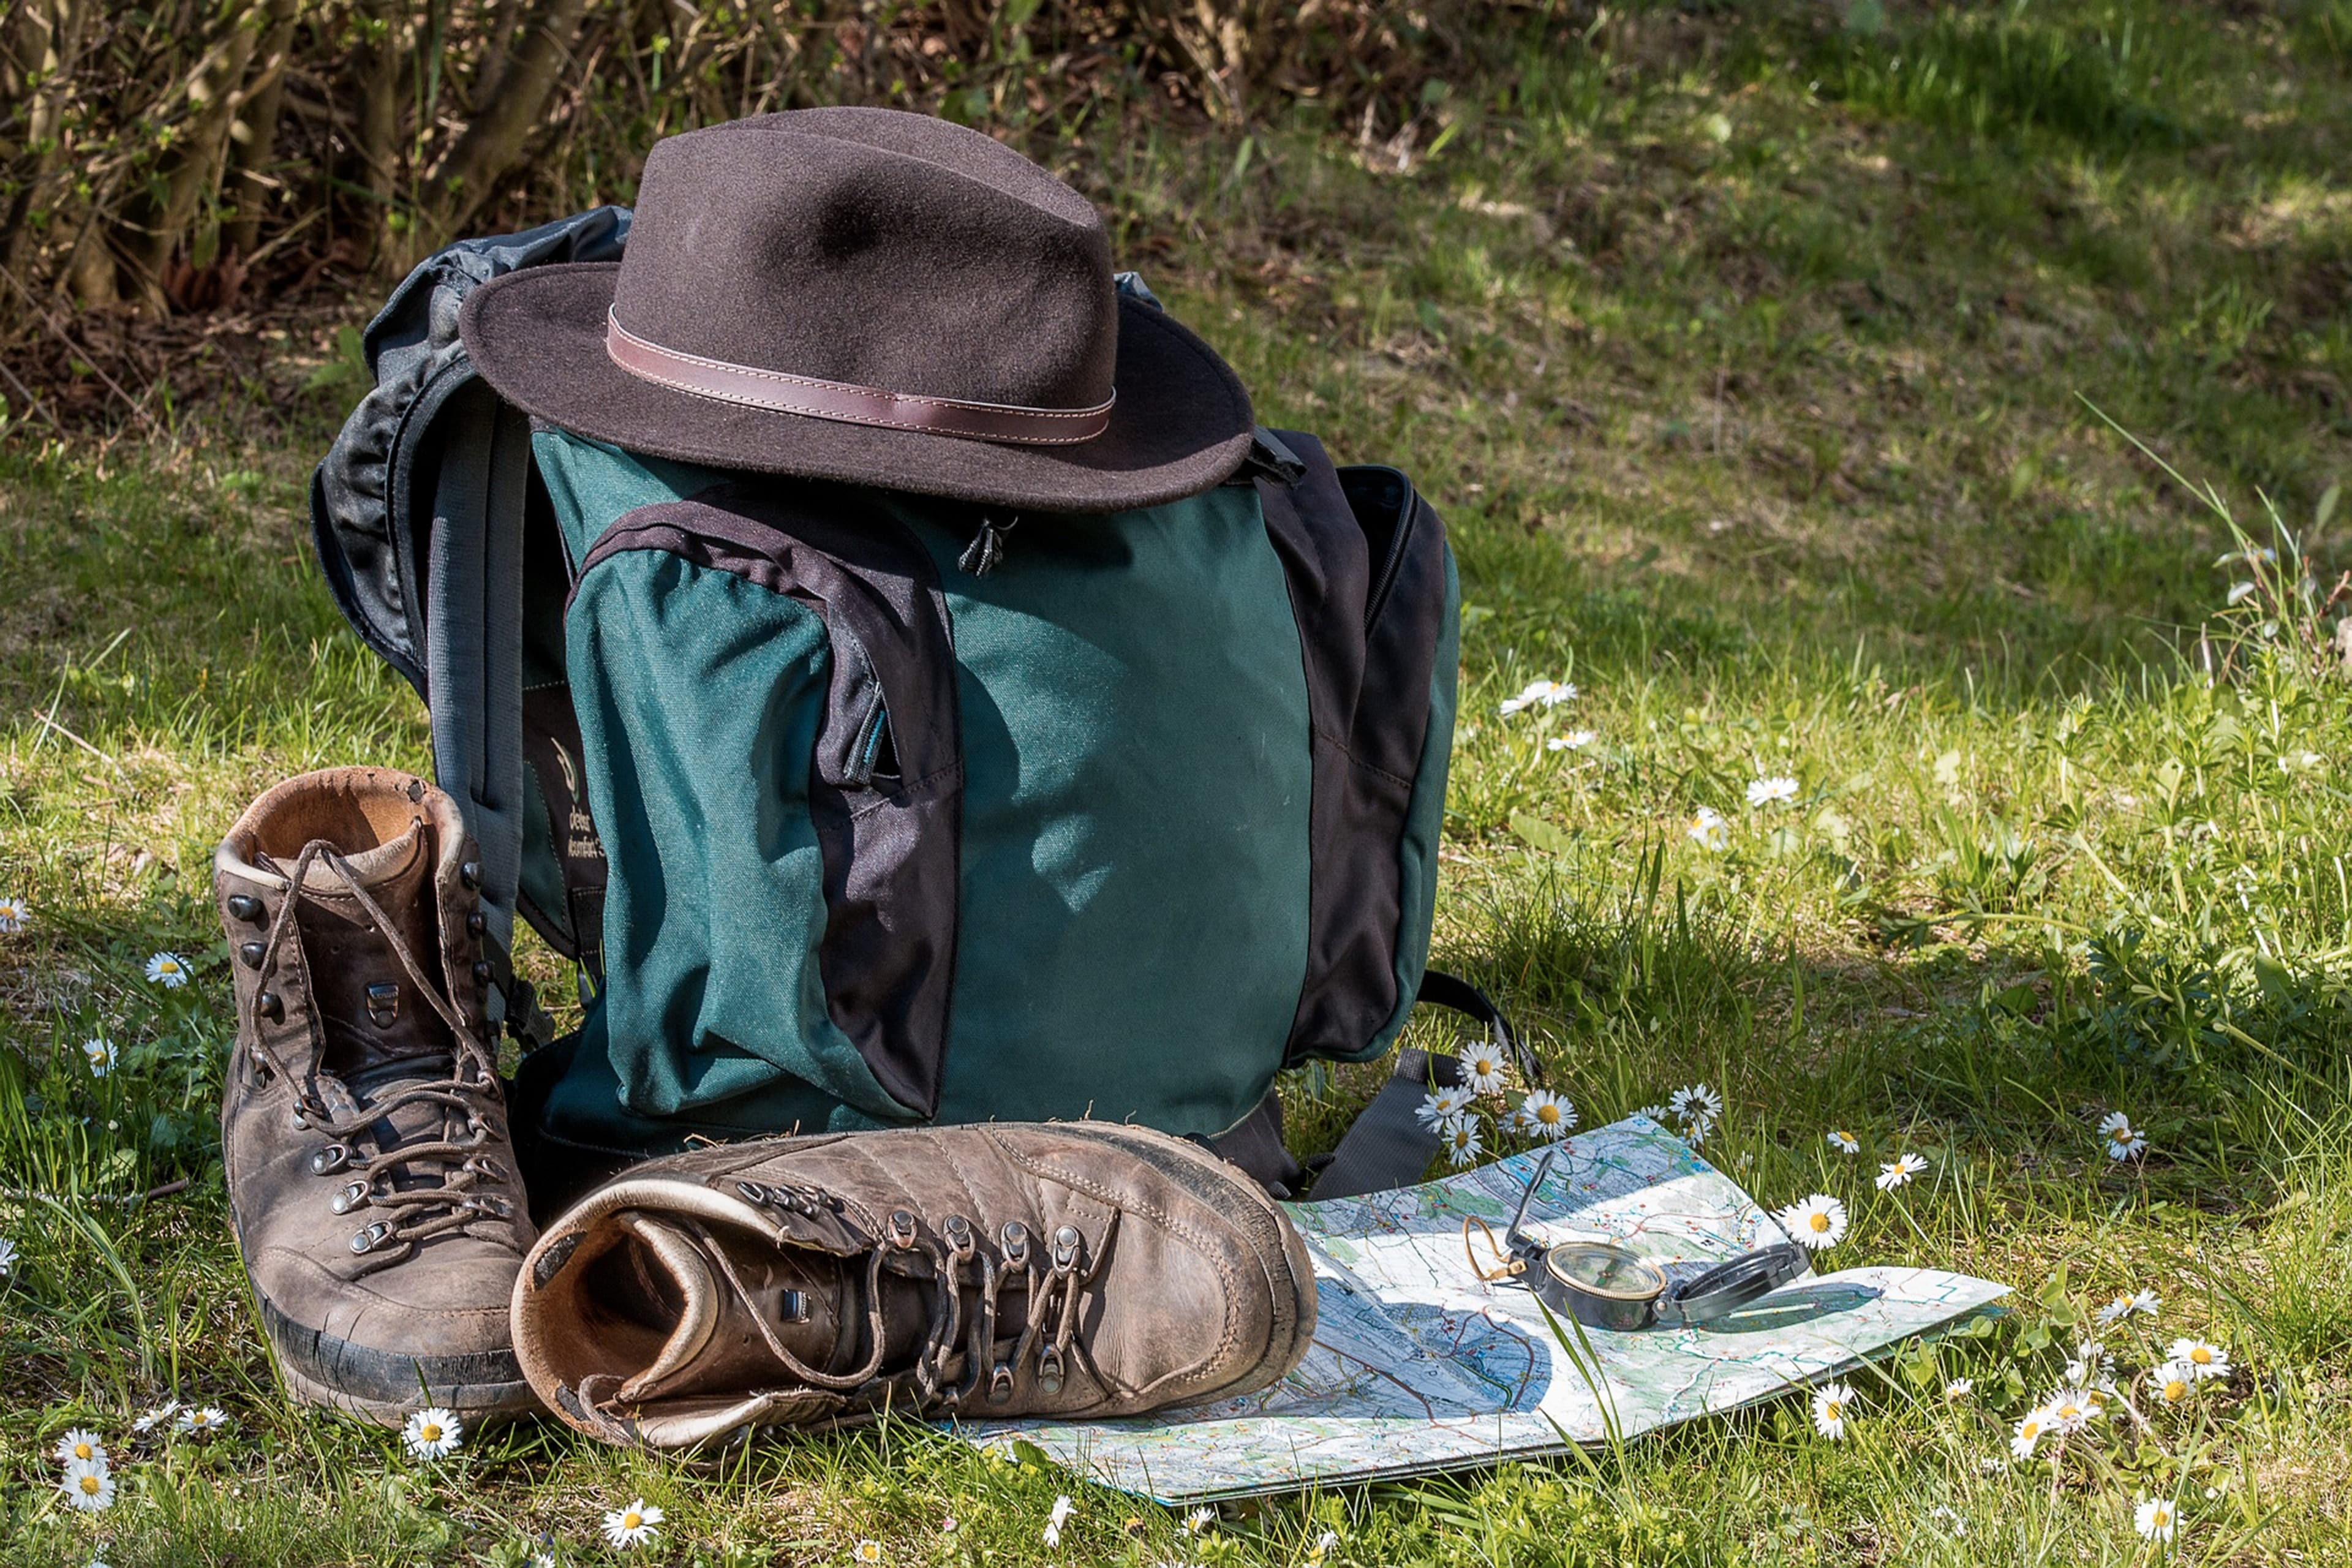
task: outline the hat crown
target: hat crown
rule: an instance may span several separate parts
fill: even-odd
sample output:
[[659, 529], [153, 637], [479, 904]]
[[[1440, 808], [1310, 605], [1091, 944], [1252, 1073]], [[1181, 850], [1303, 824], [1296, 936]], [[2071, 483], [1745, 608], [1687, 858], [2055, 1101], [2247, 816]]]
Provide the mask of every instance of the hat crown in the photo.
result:
[[1043, 169], [979, 132], [927, 117], [884, 110], [820, 109], [763, 116], [682, 134], [657, 143], [648, 158], [613, 300], [613, 320], [628, 333], [672, 352], [768, 372], [912, 395], [1041, 409], [1090, 408], [1112, 397], [1118, 321], [1107, 231], [1093, 205]]

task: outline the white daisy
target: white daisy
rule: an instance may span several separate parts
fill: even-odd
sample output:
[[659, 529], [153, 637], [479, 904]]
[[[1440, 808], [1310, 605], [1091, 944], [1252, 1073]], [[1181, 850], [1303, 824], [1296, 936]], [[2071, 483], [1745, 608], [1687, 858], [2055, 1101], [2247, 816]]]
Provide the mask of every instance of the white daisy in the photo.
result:
[[880, 1564], [883, 1561], [883, 1550], [879, 1542], [873, 1539], [862, 1539], [856, 1542], [853, 1550], [853, 1561], [860, 1564]]
[[0, 1278], [11, 1275], [18, 1257], [16, 1246], [11, 1238], [0, 1237]]
[[1466, 1084], [1474, 1095], [1501, 1094], [1506, 1087], [1507, 1067], [1501, 1053], [1490, 1046], [1481, 1046], [1463, 1052], [1457, 1063]]
[[1205, 1507], [1194, 1510], [1185, 1517], [1181, 1526], [1184, 1533], [1189, 1536], [1198, 1536], [1211, 1529], [1216, 1521], [1216, 1513], [1213, 1509]]
[[2199, 1377], [2194, 1369], [2180, 1361], [2168, 1361], [2149, 1373], [2149, 1384], [2161, 1403], [2168, 1405], [2184, 1404], [2193, 1396]]
[[1916, 1176], [1928, 1169], [1928, 1161], [1916, 1153], [1905, 1152], [1896, 1161], [1883, 1165], [1879, 1175], [1874, 1178], [1874, 1184], [1880, 1191], [1887, 1191], [1906, 1184]]
[[1818, 1252], [1837, 1245], [1848, 1229], [1848, 1214], [1843, 1203], [1832, 1195], [1816, 1194], [1779, 1212], [1775, 1216], [1783, 1232], [1805, 1248]]
[[2172, 1501], [2164, 1499], [2140, 1500], [2135, 1511], [2135, 1528], [2141, 1538], [2168, 1542], [2173, 1539], [2176, 1526], [2176, 1511]]
[[93, 1463], [105, 1468], [109, 1463], [109, 1454], [97, 1435], [86, 1429], [70, 1429], [58, 1440], [54, 1452], [58, 1463], [68, 1467], [76, 1463]]
[[13, 934], [24, 931], [29, 923], [31, 912], [29, 903], [20, 896], [0, 897], [0, 934]]
[[1719, 852], [1728, 847], [1728, 831], [1725, 819], [1711, 807], [1700, 806], [1689, 820], [1685, 828], [1685, 836], [1709, 852]]
[[1309, 1550], [1307, 1560], [1311, 1568], [1318, 1568], [1339, 1544], [1339, 1537], [1337, 1531], [1327, 1530], [1319, 1535]]
[[226, 1426], [229, 1417], [216, 1406], [188, 1407], [181, 1411], [174, 1423], [175, 1429], [181, 1433], [199, 1436], [209, 1436]]
[[604, 1512], [603, 1519], [603, 1533], [606, 1541], [616, 1549], [631, 1549], [650, 1541], [657, 1532], [656, 1528], [663, 1520], [665, 1514], [659, 1507], [647, 1504], [641, 1498], [633, 1500], [625, 1509]]
[[2126, 1160], [2141, 1157], [2147, 1146], [2148, 1141], [2145, 1134], [2135, 1131], [2126, 1135], [2109, 1137], [2105, 1146], [2106, 1154], [2111, 1161], [2119, 1163]]
[[1791, 776], [1758, 777], [1746, 787], [1746, 800], [1750, 806], [1760, 806], [1765, 805], [1793, 800], [1799, 793], [1799, 781]]
[[1944, 1397], [1948, 1401], [1956, 1401], [1968, 1397], [1973, 1391], [1973, 1379], [1959, 1376], [1948, 1382], [1944, 1390]]
[[1640, 1108], [1631, 1114], [1663, 1126], [1669, 1121], [1669, 1113], [1664, 1106], [1653, 1103]]
[[2127, 1115], [2120, 1111], [2109, 1111], [2099, 1123], [2096, 1131], [2103, 1136], [2111, 1136], [2120, 1133], [2127, 1135], [2130, 1130], [2130, 1121]]
[[2227, 1351], [2209, 1342], [2188, 1337], [2174, 1340], [2168, 1350], [2168, 1360], [2188, 1366], [2194, 1377], [2200, 1380], [2227, 1378], [2231, 1369]]
[[168, 952], [158, 952], [148, 958], [145, 966], [145, 976], [150, 983], [163, 985], [165, 989], [178, 989], [188, 982], [189, 972], [186, 961], [177, 954]]
[[2054, 1423], [2052, 1412], [2046, 1405], [2031, 1410], [2020, 1419], [2013, 1429], [2010, 1446], [2012, 1457], [2017, 1459], [2026, 1459], [2032, 1457], [2040, 1440], [2053, 1431]]
[[1528, 1094], [1516, 1114], [1516, 1119], [1527, 1134], [1554, 1142], [1564, 1137], [1577, 1123], [1577, 1113], [1571, 1102], [1562, 1096], [1545, 1090], [1534, 1090]]
[[94, 1512], [110, 1509], [115, 1501], [116, 1484], [107, 1466], [101, 1461], [76, 1461], [67, 1467], [58, 1487], [68, 1504], [77, 1510]]
[[1591, 730], [1580, 729], [1568, 731], [1561, 735], [1549, 738], [1546, 742], [1546, 750], [1555, 752], [1580, 750], [1591, 744], [1597, 737], [1596, 732]]
[[435, 1462], [453, 1453], [463, 1445], [463, 1427], [454, 1412], [443, 1407], [428, 1407], [412, 1414], [403, 1430], [404, 1440], [412, 1458]]
[[1475, 1092], [1466, 1086], [1458, 1084], [1433, 1090], [1416, 1110], [1416, 1115], [1424, 1126], [1443, 1132], [1468, 1112], [1475, 1098]]
[[2095, 1340], [2079, 1342], [2063, 1374], [2068, 1384], [2089, 1386], [2112, 1379], [2115, 1364], [2112, 1353]]
[[143, 1435], [159, 1426], [168, 1424], [182, 1408], [179, 1401], [172, 1400], [145, 1413], [134, 1419], [131, 1425], [133, 1432]]
[[1480, 1128], [1475, 1121], [1458, 1120], [1443, 1133], [1450, 1164], [1458, 1169], [1473, 1165], [1484, 1152]]
[[80, 1047], [91, 1076], [100, 1078], [108, 1075], [117, 1065], [119, 1055], [118, 1047], [102, 1037], [92, 1037], [83, 1042]]
[[1504, 700], [1499, 706], [1500, 716], [1507, 717], [1532, 707], [1549, 708], [1575, 699], [1580, 694], [1573, 683], [1543, 679], [1530, 681], [1516, 697]]
[[2157, 1316], [2160, 1307], [2160, 1297], [2152, 1289], [2143, 1289], [2130, 1295], [2119, 1295], [2096, 1311], [2095, 1318], [2102, 1324], [2111, 1324], [2135, 1315]]
[[1833, 1382], [1823, 1386], [1814, 1394], [1811, 1404], [1812, 1420], [1817, 1431], [1823, 1436], [1832, 1440], [1843, 1440], [1845, 1436], [1849, 1413], [1854, 1403], [1853, 1392], [1843, 1383]]
[[1074, 1504], [1068, 1495], [1056, 1496], [1049, 1514], [1049, 1520], [1043, 1532], [1043, 1543], [1049, 1549], [1058, 1548], [1063, 1528], [1073, 1511]]
[[1858, 1154], [1861, 1146], [1858, 1138], [1851, 1131], [1842, 1129], [1834, 1129], [1826, 1133], [1826, 1142], [1840, 1152], [1848, 1155]]
[[2083, 1429], [2104, 1415], [2105, 1404], [2087, 1388], [2065, 1386], [2053, 1394], [2043, 1407], [2053, 1429], [2063, 1433], [2073, 1433]]
[[1669, 1109], [1676, 1118], [1686, 1121], [1704, 1120], [1711, 1121], [1719, 1117], [1723, 1110], [1723, 1101], [1719, 1094], [1704, 1081], [1676, 1090], [1669, 1099]]

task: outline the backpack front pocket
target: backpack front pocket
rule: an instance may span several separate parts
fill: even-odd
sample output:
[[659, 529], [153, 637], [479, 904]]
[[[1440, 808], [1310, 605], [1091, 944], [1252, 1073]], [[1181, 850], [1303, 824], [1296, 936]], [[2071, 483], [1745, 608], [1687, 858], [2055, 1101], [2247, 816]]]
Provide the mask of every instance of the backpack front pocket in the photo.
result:
[[624, 514], [587, 554], [569, 617], [574, 686], [593, 779], [613, 799], [595, 803], [599, 821], [646, 825], [635, 842], [611, 843], [604, 1028], [625, 1105], [648, 1114], [775, 1130], [793, 1079], [882, 1121], [929, 1118], [936, 1110], [944, 1060], [957, 928], [961, 770], [951, 628], [930, 557], [898, 521], [853, 492], [811, 486], [807, 504], [732, 484]]

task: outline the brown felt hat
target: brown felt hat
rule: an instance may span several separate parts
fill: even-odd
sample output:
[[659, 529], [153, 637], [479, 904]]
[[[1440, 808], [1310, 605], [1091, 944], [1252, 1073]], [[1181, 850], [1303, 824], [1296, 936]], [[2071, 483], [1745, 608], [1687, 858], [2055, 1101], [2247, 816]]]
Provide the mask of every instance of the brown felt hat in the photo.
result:
[[1151, 505], [1197, 492], [1230, 476], [1249, 451], [1253, 421], [1247, 396], [1232, 370], [1201, 340], [1150, 304], [1115, 290], [1106, 227], [1092, 205], [1038, 166], [982, 134], [925, 115], [833, 107], [755, 117], [674, 136], [652, 148], [623, 261], [525, 268], [482, 284], [466, 301], [460, 325], [474, 364], [500, 395], [530, 414], [577, 433], [657, 457], [1046, 510], [1091, 512]]

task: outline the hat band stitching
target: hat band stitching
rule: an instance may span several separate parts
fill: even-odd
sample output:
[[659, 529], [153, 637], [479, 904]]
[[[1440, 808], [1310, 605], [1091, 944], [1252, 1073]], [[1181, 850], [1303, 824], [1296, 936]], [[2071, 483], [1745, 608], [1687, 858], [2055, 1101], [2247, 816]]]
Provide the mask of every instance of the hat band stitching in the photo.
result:
[[[1107, 428], [1117, 395], [1092, 408], [1057, 409], [992, 404], [908, 394], [803, 376], [685, 353], [636, 336], [620, 324], [615, 312], [608, 309], [606, 344], [608, 356], [618, 368], [636, 378], [713, 400], [825, 419], [970, 439], [1038, 445], [1065, 445], [1088, 441]], [[777, 395], [771, 385], [792, 389], [797, 399]]]

